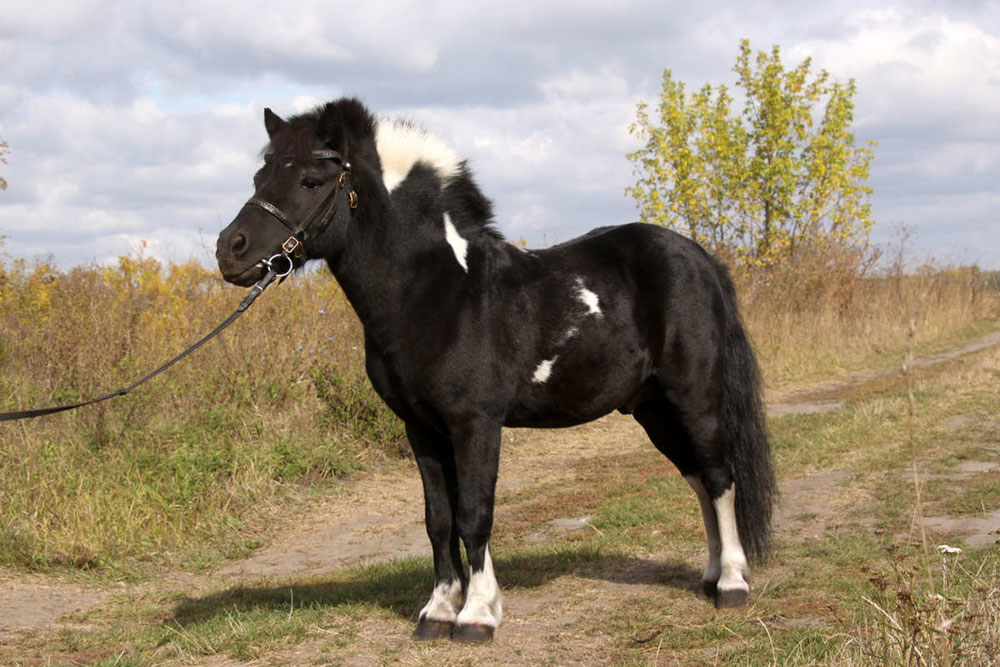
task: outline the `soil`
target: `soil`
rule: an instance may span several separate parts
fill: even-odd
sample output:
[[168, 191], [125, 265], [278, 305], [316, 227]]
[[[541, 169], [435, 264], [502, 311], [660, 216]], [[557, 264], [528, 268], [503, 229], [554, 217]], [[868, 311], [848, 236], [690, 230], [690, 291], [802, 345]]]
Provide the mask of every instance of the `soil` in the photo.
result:
[[[428, 555], [429, 546], [423, 524], [421, 484], [413, 463], [396, 461], [347, 478], [339, 491], [278, 532], [272, 541], [246, 559], [226, 564], [210, 575], [197, 576], [178, 574], [164, 576], [164, 586], [181, 584], [203, 590], [229, 580], [232, 584], [269, 577], [316, 574], [354, 564], [379, 562], [412, 555]], [[517, 509], [517, 503], [504, 500], [529, 485], [561, 478], [584, 458], [618, 456], [636, 451], [646, 436], [631, 417], [611, 415], [593, 423], [570, 429], [546, 431], [517, 429], [505, 430], [498, 490], [498, 518]], [[567, 629], [580, 614], [599, 609], [602, 603], [650, 581], [673, 583], [678, 587], [695, 586], [703, 564], [701, 554], [693, 556], [684, 572], [663, 572], [661, 564], [638, 562], [625, 564], [622, 573], [581, 596], [579, 591], [559, 591], [559, 580], [541, 589], [505, 593], [505, 607], [520, 611], [510, 617], [497, 641], [503, 643], [505, 635], [516, 638], [523, 650]], [[104, 585], [89, 587], [0, 570], [0, 643], [13, 640], [19, 631], [65, 623], [67, 615], [100, 607], [117, 589]], [[804, 538], [821, 537], [829, 521], [836, 519], [838, 489], [849, 473], [830, 469], [804, 478], [786, 480], [781, 486], [782, 503], [776, 515], [775, 531]], [[843, 405], [838, 395], [891, 374], [863, 372], [833, 382], [821, 383], [792, 395], [775, 397], [767, 404], [770, 416], [837, 410]], [[1000, 524], [1000, 511], [984, 517], [926, 517], [927, 525], [974, 541], [996, 539], [989, 531]], [[590, 529], [587, 515], [560, 518], [521, 538], [536, 544], [570, 532]], [[965, 345], [915, 360], [915, 368], [926, 368], [1000, 343], [999, 331]], [[994, 470], [995, 463], [968, 462], [954, 474], [965, 475]], [[530, 614], [530, 610], [557, 606], [558, 613]], [[520, 626], [532, 618], [530, 632]], [[385, 632], [398, 633], [396, 628], [382, 628]], [[377, 621], [369, 631], [379, 633]]]

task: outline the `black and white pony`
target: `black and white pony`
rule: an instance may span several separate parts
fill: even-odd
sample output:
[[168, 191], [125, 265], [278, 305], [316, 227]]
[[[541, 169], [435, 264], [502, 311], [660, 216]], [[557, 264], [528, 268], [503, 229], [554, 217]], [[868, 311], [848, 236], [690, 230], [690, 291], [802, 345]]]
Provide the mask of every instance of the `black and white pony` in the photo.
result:
[[[217, 260], [226, 281], [249, 287], [277, 264], [287, 271], [309, 259], [325, 259], [364, 326], [367, 372], [376, 391], [403, 421], [423, 480], [427, 532], [432, 543], [435, 578], [433, 593], [420, 614], [414, 638], [488, 642], [501, 621], [502, 604], [489, 549], [502, 427], [565, 427], [593, 420], [615, 410], [635, 416], [657, 448], [677, 466], [699, 499], [710, 553], [701, 583], [719, 607], [744, 605], [748, 596], [748, 558], [761, 558], [767, 551], [775, 486], [764, 422], [757, 365], [737, 310], [733, 287], [724, 267], [695, 243], [656, 225], [638, 224], [602, 228], [547, 250], [525, 250], [504, 241], [492, 226], [491, 204], [479, 190], [466, 163], [440, 140], [409, 123], [377, 119], [356, 99], [342, 99], [285, 121], [267, 109], [263, 117], [269, 138], [262, 167], [254, 177], [255, 195], [217, 239]], [[462, 566], [460, 542], [465, 546], [469, 572]]]

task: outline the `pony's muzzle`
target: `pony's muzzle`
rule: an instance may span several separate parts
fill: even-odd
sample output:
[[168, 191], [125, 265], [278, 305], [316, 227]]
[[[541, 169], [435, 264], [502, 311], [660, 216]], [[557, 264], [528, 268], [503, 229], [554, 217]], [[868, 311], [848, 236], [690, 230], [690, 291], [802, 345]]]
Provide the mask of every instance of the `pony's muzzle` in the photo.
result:
[[241, 259], [245, 256], [249, 249], [250, 245], [246, 236], [240, 232], [236, 232], [229, 234], [223, 232], [220, 236], [217, 243], [217, 258], [221, 260], [225, 258], [236, 260]]

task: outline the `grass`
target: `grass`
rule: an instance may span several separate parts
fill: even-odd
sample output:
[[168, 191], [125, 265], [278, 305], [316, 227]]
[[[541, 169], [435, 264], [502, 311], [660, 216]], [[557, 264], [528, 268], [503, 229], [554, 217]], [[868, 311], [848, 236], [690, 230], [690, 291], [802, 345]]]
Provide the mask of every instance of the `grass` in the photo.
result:
[[[883, 369], [896, 366], [908, 346], [919, 354], [996, 329], [996, 291], [991, 287], [993, 276], [970, 268], [929, 270], [907, 275], [898, 267], [881, 276], [861, 277], [826, 273], [824, 266], [780, 269], [762, 276], [746, 276], [739, 283], [743, 312], [754, 340], [769, 387], [794, 386], [808, 381], [833, 379], [858, 369]], [[908, 339], [910, 319], [915, 310], [919, 310], [913, 340]]]
[[[929, 533], [926, 541], [914, 523], [915, 509], [951, 509], [946, 493], [940, 501], [926, 489], [922, 502], [908, 476], [915, 460], [920, 475], [952, 473], [961, 461], [994, 461], [1000, 446], [992, 421], [1000, 411], [1000, 398], [987, 381], [1000, 373], [1000, 352], [994, 348], [922, 373], [914, 381], [919, 396], [914, 443], [905, 427], [908, 409], [903, 379], [855, 395], [841, 412], [773, 420], [780, 478], [822, 477], [831, 468], [848, 474], [808, 493], [821, 496], [818, 510], [805, 511], [782, 525], [771, 562], [756, 572], [753, 600], [747, 610], [718, 612], [697, 593], [704, 543], [697, 508], [682, 479], [644, 442], [619, 457], [586, 459], [566, 475], [504, 497], [495, 538], [496, 568], [507, 598], [507, 620], [498, 640], [489, 649], [469, 649], [450, 644], [416, 645], [407, 640], [416, 612], [426, 599], [432, 577], [429, 558], [413, 558], [329, 572], [320, 577], [274, 578], [180, 592], [125, 593], [110, 608], [80, 616], [74, 630], [41, 632], [20, 642], [18, 655], [123, 655], [134, 664], [190, 664], [214, 656], [269, 664], [374, 661], [425, 664], [507, 663], [666, 664], [986, 664], [995, 661], [1000, 614], [1000, 552], [996, 546], [954, 554], [940, 554], [936, 545], [964, 546], [955, 535]], [[536, 545], [523, 539], [555, 518], [591, 514], [590, 527]], [[847, 446], [867, 429], [875, 429], [863, 448]], [[812, 465], [808, 451], [826, 451], [823, 466]], [[962, 439], [941, 424], [961, 424]]]
[[[303, 497], [329, 488], [340, 476], [381, 458], [408, 455], [401, 425], [373, 392], [364, 374], [360, 326], [332, 277], [320, 273], [297, 276], [292, 284], [268, 293], [238, 324], [192, 358], [127, 397], [75, 412], [3, 426], [0, 434], [0, 562], [27, 570], [77, 569], [117, 578], [143, 576], [148, 564], [199, 568], [242, 551], [231, 544], [255, 544], [274, 523], [275, 508], [293, 507]], [[80, 400], [132, 382], [229, 314], [242, 294], [196, 263], [164, 266], [143, 257], [122, 257], [117, 268], [82, 267], [60, 272], [47, 264], [0, 263], [0, 410]], [[934, 306], [923, 309], [916, 346], [938, 345], [994, 326], [996, 299], [982, 274], [966, 269], [907, 276], [822, 282], [793, 271], [740, 279], [744, 307], [770, 386], [794, 386], [811, 378], [866, 367], [884, 367], [899, 356], [900, 324], [920, 297]], [[804, 453], [812, 465], [824, 466], [838, 451], [827, 444]], [[795, 299], [772, 298], [793, 284], [798, 285]], [[875, 420], [857, 424], [858, 437]]]
[[[132, 664], [197, 661], [213, 655], [278, 664], [304, 654], [334, 661], [352, 653], [373, 661], [464, 662], [483, 656], [454, 649], [415, 648], [406, 641], [413, 616], [427, 595], [430, 562], [416, 559], [341, 571], [317, 580], [287, 579], [176, 594], [153, 585], [164, 569], [205, 570], [258, 549], [282, 520], [334, 486], [342, 475], [406, 453], [400, 425], [375, 396], [363, 375], [360, 327], [332, 278], [307, 273], [262, 298], [238, 324], [194, 357], [130, 396], [74, 413], [2, 426], [0, 438], [0, 565], [79, 579], [149, 582], [154, 593], [124, 593], [107, 609], [80, 617], [81, 628], [29, 633], [13, 654], [0, 647], [0, 663], [58, 655], [65, 662]], [[661, 662], [861, 662], [881, 645], [864, 643], [905, 610], [878, 598], [873, 572], [887, 572], [886, 547], [901, 540], [911, 560], [938, 567], [941, 556], [927, 545], [910, 546], [915, 506], [929, 512], [974, 517], [1000, 507], [992, 477], [947, 478], [960, 463], [994, 456], [1000, 432], [995, 386], [1000, 364], [988, 351], [918, 374], [909, 385], [892, 378], [847, 394], [845, 408], [835, 413], [786, 417], [772, 423], [776, 464], [783, 479], [846, 469], [850, 473], [830, 489], [829, 507], [796, 512], [798, 524], [817, 527], [819, 535], [780, 538], [772, 564], [760, 572], [754, 604], [746, 613], [719, 614], [696, 595], [703, 541], [700, 517], [687, 485], [646, 443], [620, 456], [590, 459], [559, 477], [505, 496], [494, 539], [499, 576], [516, 603], [560, 610], [554, 617], [528, 612], [535, 627], [519, 626], [515, 611], [495, 655], [524, 661], [538, 655], [556, 665], [586, 657], [630, 664]], [[196, 264], [162, 266], [148, 259], [124, 257], [116, 268], [83, 267], [60, 273], [48, 265], [0, 264], [0, 410], [78, 400], [133, 381], [229, 314], [242, 295]], [[771, 389], [793, 389], [818, 377], [895, 365], [905, 349], [935, 348], [997, 327], [996, 294], [973, 269], [825, 283], [813, 279], [788, 292], [799, 276], [739, 277], [746, 316]], [[997, 617], [974, 581], [996, 581], [995, 550], [951, 560], [949, 591], [959, 591], [974, 616]], [[545, 532], [553, 518], [590, 516], [585, 529], [561, 536]], [[915, 462], [924, 482], [917, 487], [905, 473]], [[540, 532], [549, 541], [540, 545], [524, 539]], [[899, 580], [889, 577], [887, 591], [899, 590]], [[911, 415], [910, 391], [921, 408]]]
[[[370, 444], [376, 438], [398, 453], [401, 429], [367, 384], [361, 384], [360, 327], [333, 279], [313, 275], [297, 284], [292, 300], [265, 296], [240, 322], [194, 357], [129, 395], [85, 410], [3, 426], [0, 436], [0, 562], [28, 569], [77, 568], [119, 576], [143, 576], [144, 563], [199, 566], [232, 554], [231, 543], [252, 544], [270, 524], [275, 506], [329, 487], [339, 476], [385, 454]], [[0, 275], [0, 407], [7, 409], [78, 400], [127, 384], [168, 358], [231, 312], [243, 292], [223, 287], [212, 273], [195, 264], [162, 266], [150, 260], [123, 258], [117, 269], [76, 269], [63, 273], [43, 264], [31, 268], [17, 263]], [[358, 419], [344, 420], [328, 406], [347, 404]]]

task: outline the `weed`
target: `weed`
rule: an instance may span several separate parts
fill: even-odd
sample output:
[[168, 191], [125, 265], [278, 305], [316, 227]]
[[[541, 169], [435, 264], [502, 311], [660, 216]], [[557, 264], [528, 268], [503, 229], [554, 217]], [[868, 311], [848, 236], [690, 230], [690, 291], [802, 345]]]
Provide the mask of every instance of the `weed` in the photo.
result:
[[327, 407], [329, 411], [326, 421], [333, 428], [342, 431], [349, 439], [363, 443], [368, 447], [395, 456], [408, 456], [410, 451], [402, 423], [374, 391], [366, 375], [360, 370], [347, 371], [331, 363], [315, 364], [311, 370], [311, 377], [318, 397]]
[[963, 556], [960, 549], [941, 544], [937, 554], [923, 549], [890, 544], [885, 547], [887, 565], [869, 571], [870, 593], [863, 598], [870, 607], [868, 616], [859, 623], [850, 652], [864, 663], [915, 665], [995, 665], [1000, 658], [1000, 563], [994, 554], [973, 558]]

